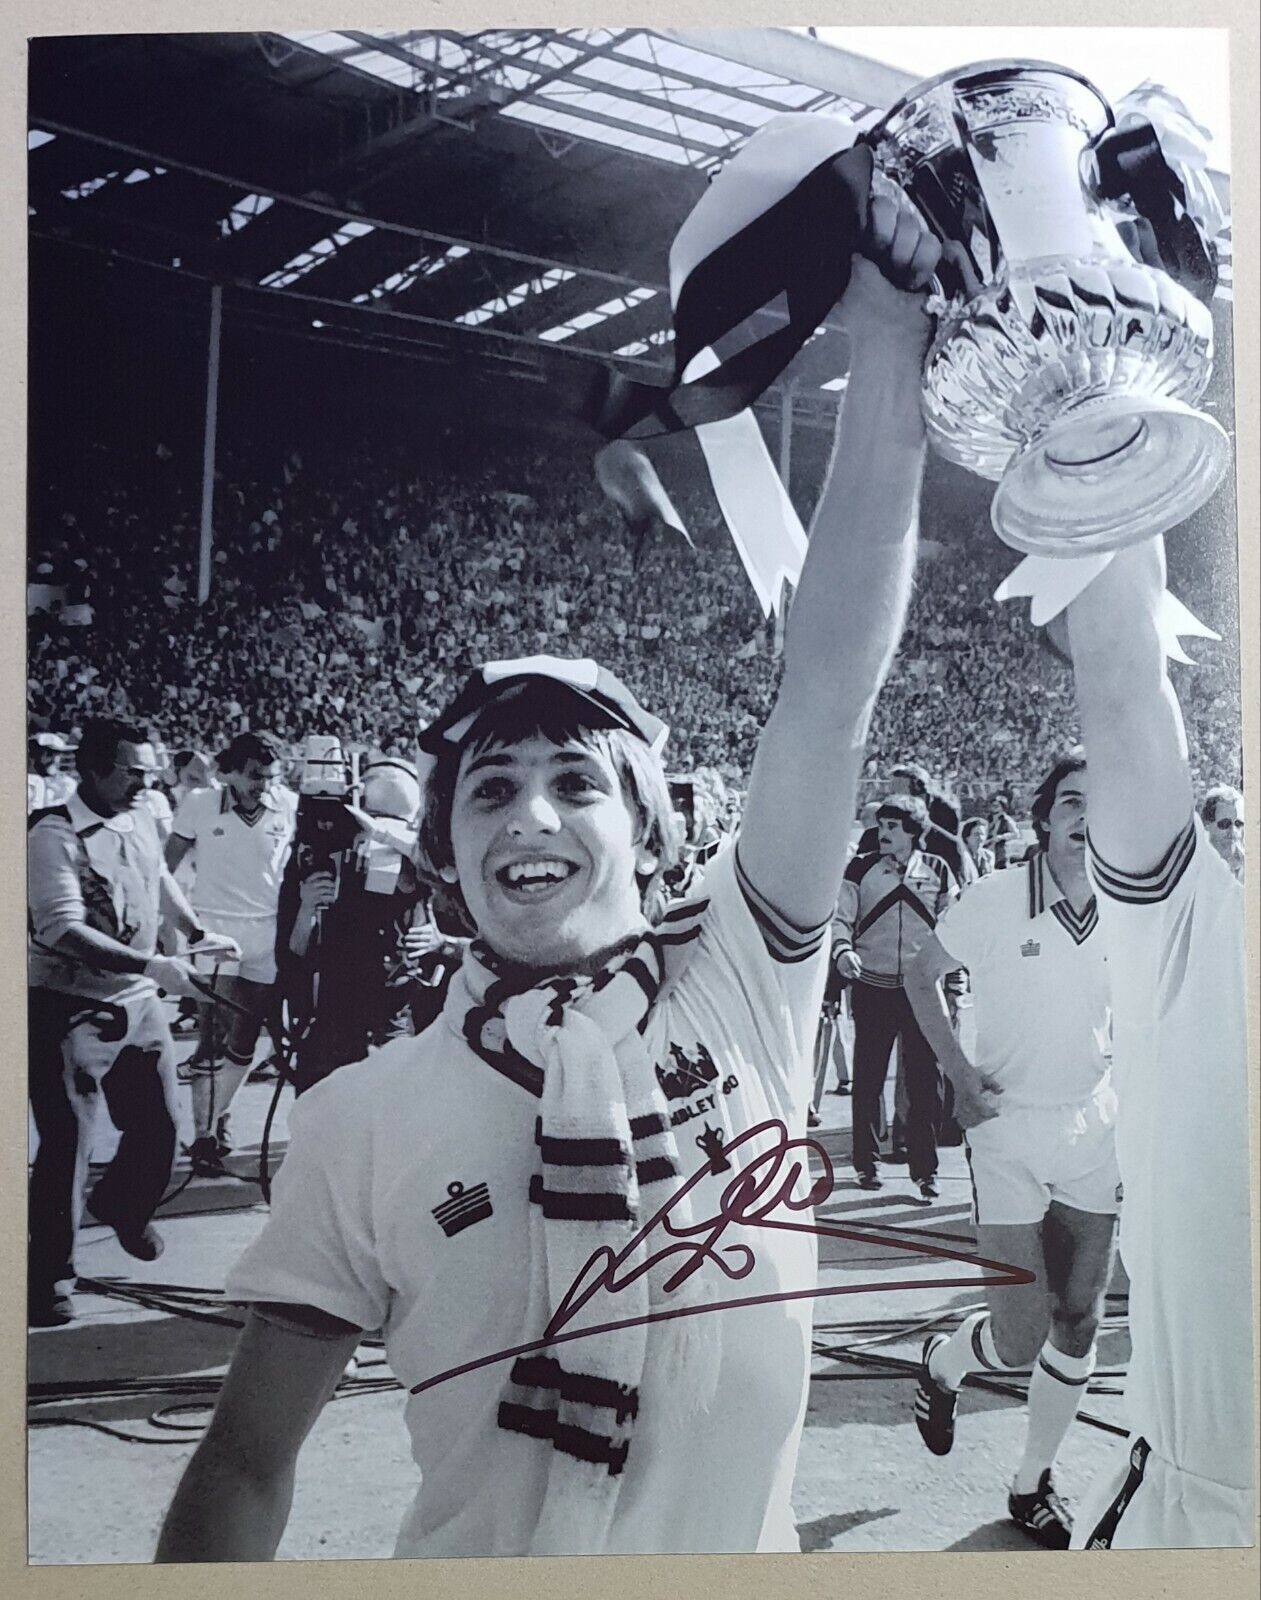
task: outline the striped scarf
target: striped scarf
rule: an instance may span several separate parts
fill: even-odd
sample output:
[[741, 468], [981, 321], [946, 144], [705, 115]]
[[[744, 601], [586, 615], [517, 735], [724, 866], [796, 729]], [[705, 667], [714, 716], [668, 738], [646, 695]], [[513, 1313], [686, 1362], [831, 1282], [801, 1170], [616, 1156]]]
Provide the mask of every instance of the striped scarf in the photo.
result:
[[[621, 1256], [637, 1233], [691, 1174], [683, 1168], [665, 1100], [643, 1037], [662, 989], [676, 981], [695, 945], [707, 900], [680, 904], [593, 977], [556, 977], [521, 988], [480, 941], [469, 950], [447, 1000], [449, 1019], [477, 1055], [538, 1099], [534, 1167], [529, 1186], [529, 1288], [522, 1344], [542, 1338], [557, 1306], [597, 1250]], [[638, 1418], [654, 1402], [687, 1411], [708, 1405], [717, 1382], [718, 1342], [712, 1317], [698, 1315], [616, 1329], [516, 1359], [507, 1377], [498, 1411], [498, 1427], [532, 1450], [549, 1449], [545, 1493], [528, 1554], [597, 1553], [605, 1548]], [[708, 1297], [697, 1273], [668, 1294], [662, 1286], [680, 1263], [678, 1256], [619, 1290], [615, 1302], [601, 1291], [565, 1325], [567, 1331], [700, 1303]], [[619, 1281], [659, 1240], [640, 1245], [618, 1268]], [[688, 1195], [669, 1212], [676, 1226], [692, 1219]]]

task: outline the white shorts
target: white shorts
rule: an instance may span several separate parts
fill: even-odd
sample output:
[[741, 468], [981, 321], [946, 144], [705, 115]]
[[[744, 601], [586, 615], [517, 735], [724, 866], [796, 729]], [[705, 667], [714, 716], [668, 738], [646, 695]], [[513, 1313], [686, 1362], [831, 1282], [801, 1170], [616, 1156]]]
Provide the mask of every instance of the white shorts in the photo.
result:
[[1013, 1107], [1000, 1111], [998, 1116], [967, 1131], [965, 1143], [973, 1189], [973, 1220], [979, 1224], [1016, 1225], [1040, 1223], [1053, 1201], [1080, 1211], [1114, 1215], [1120, 1211], [1120, 1180], [1115, 1151], [1116, 1095], [1109, 1085], [1103, 1085], [1088, 1102], [1048, 1107]]
[[224, 975], [237, 976], [256, 983], [271, 985], [276, 981], [275, 945], [277, 933], [276, 919], [269, 917], [237, 916], [229, 914], [196, 911], [199, 923], [206, 931], [233, 938], [241, 949], [240, 963], [223, 965]]
[[1256, 1538], [1252, 1492], [1234, 1488], [1182, 1471], [1146, 1447], [1144, 1441], [1131, 1438], [1116, 1452], [1114, 1462], [1096, 1476], [1075, 1513], [1072, 1549], [1213, 1548], [1251, 1546]]

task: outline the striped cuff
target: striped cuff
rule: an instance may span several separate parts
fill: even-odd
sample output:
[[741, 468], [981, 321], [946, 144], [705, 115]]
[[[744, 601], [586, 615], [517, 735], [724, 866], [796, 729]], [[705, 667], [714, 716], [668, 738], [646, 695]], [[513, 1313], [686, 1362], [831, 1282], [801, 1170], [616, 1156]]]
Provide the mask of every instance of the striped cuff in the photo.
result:
[[856, 981], [865, 987], [886, 990], [901, 990], [903, 986], [903, 978], [895, 974], [883, 974], [871, 971], [865, 967]]
[[789, 921], [751, 884], [743, 869], [737, 847], [735, 854], [735, 876], [744, 900], [760, 931], [769, 954], [777, 962], [789, 964], [802, 962], [818, 952], [831, 930], [832, 922], [831, 915], [811, 928], [803, 928]]
[[1088, 843], [1095, 879], [1100, 892], [1117, 901], [1132, 904], [1150, 904], [1165, 901], [1176, 887], [1194, 856], [1196, 844], [1195, 822], [1193, 816], [1175, 839], [1157, 866], [1145, 873], [1125, 872], [1111, 866], [1100, 856], [1088, 834]]

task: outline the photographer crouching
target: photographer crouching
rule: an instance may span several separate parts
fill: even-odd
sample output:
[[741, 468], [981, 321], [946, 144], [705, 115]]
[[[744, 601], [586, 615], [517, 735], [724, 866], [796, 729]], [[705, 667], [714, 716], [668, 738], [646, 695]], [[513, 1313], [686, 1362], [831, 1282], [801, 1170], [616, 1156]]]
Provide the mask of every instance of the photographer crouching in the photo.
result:
[[362, 1060], [372, 1047], [413, 1031], [411, 1002], [416, 977], [415, 952], [431, 943], [422, 929], [419, 940], [408, 933], [424, 895], [412, 860], [420, 805], [420, 787], [414, 765], [389, 756], [369, 761], [360, 775], [334, 738], [310, 738], [307, 743], [294, 846], [281, 888], [277, 930], [277, 965], [281, 999], [287, 1013], [295, 1091], [300, 1094], [339, 1067]]

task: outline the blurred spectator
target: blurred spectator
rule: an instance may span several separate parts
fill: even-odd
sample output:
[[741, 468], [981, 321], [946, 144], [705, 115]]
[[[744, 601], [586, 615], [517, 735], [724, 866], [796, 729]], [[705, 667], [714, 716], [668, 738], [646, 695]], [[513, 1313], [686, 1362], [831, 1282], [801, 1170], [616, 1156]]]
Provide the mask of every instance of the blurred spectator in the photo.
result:
[[977, 877], [989, 876], [996, 869], [995, 854], [987, 845], [989, 825], [985, 818], [975, 817], [966, 820], [963, 825], [962, 836], [963, 845], [971, 860]]
[[1237, 879], [1242, 882], [1244, 874], [1244, 802], [1242, 792], [1228, 785], [1215, 785], [1207, 792], [1202, 805], [1201, 816], [1213, 846], [1226, 862]]
[[28, 738], [27, 815], [37, 811], [64, 803], [76, 786], [74, 776], [63, 769], [65, 757], [73, 747], [58, 734], [40, 731]]
[[991, 798], [988, 825], [988, 831], [996, 870], [1001, 870], [1012, 864], [1021, 852], [1021, 842], [1019, 830], [1015, 819], [1010, 813], [1012, 798], [1008, 791], [1000, 790]]

